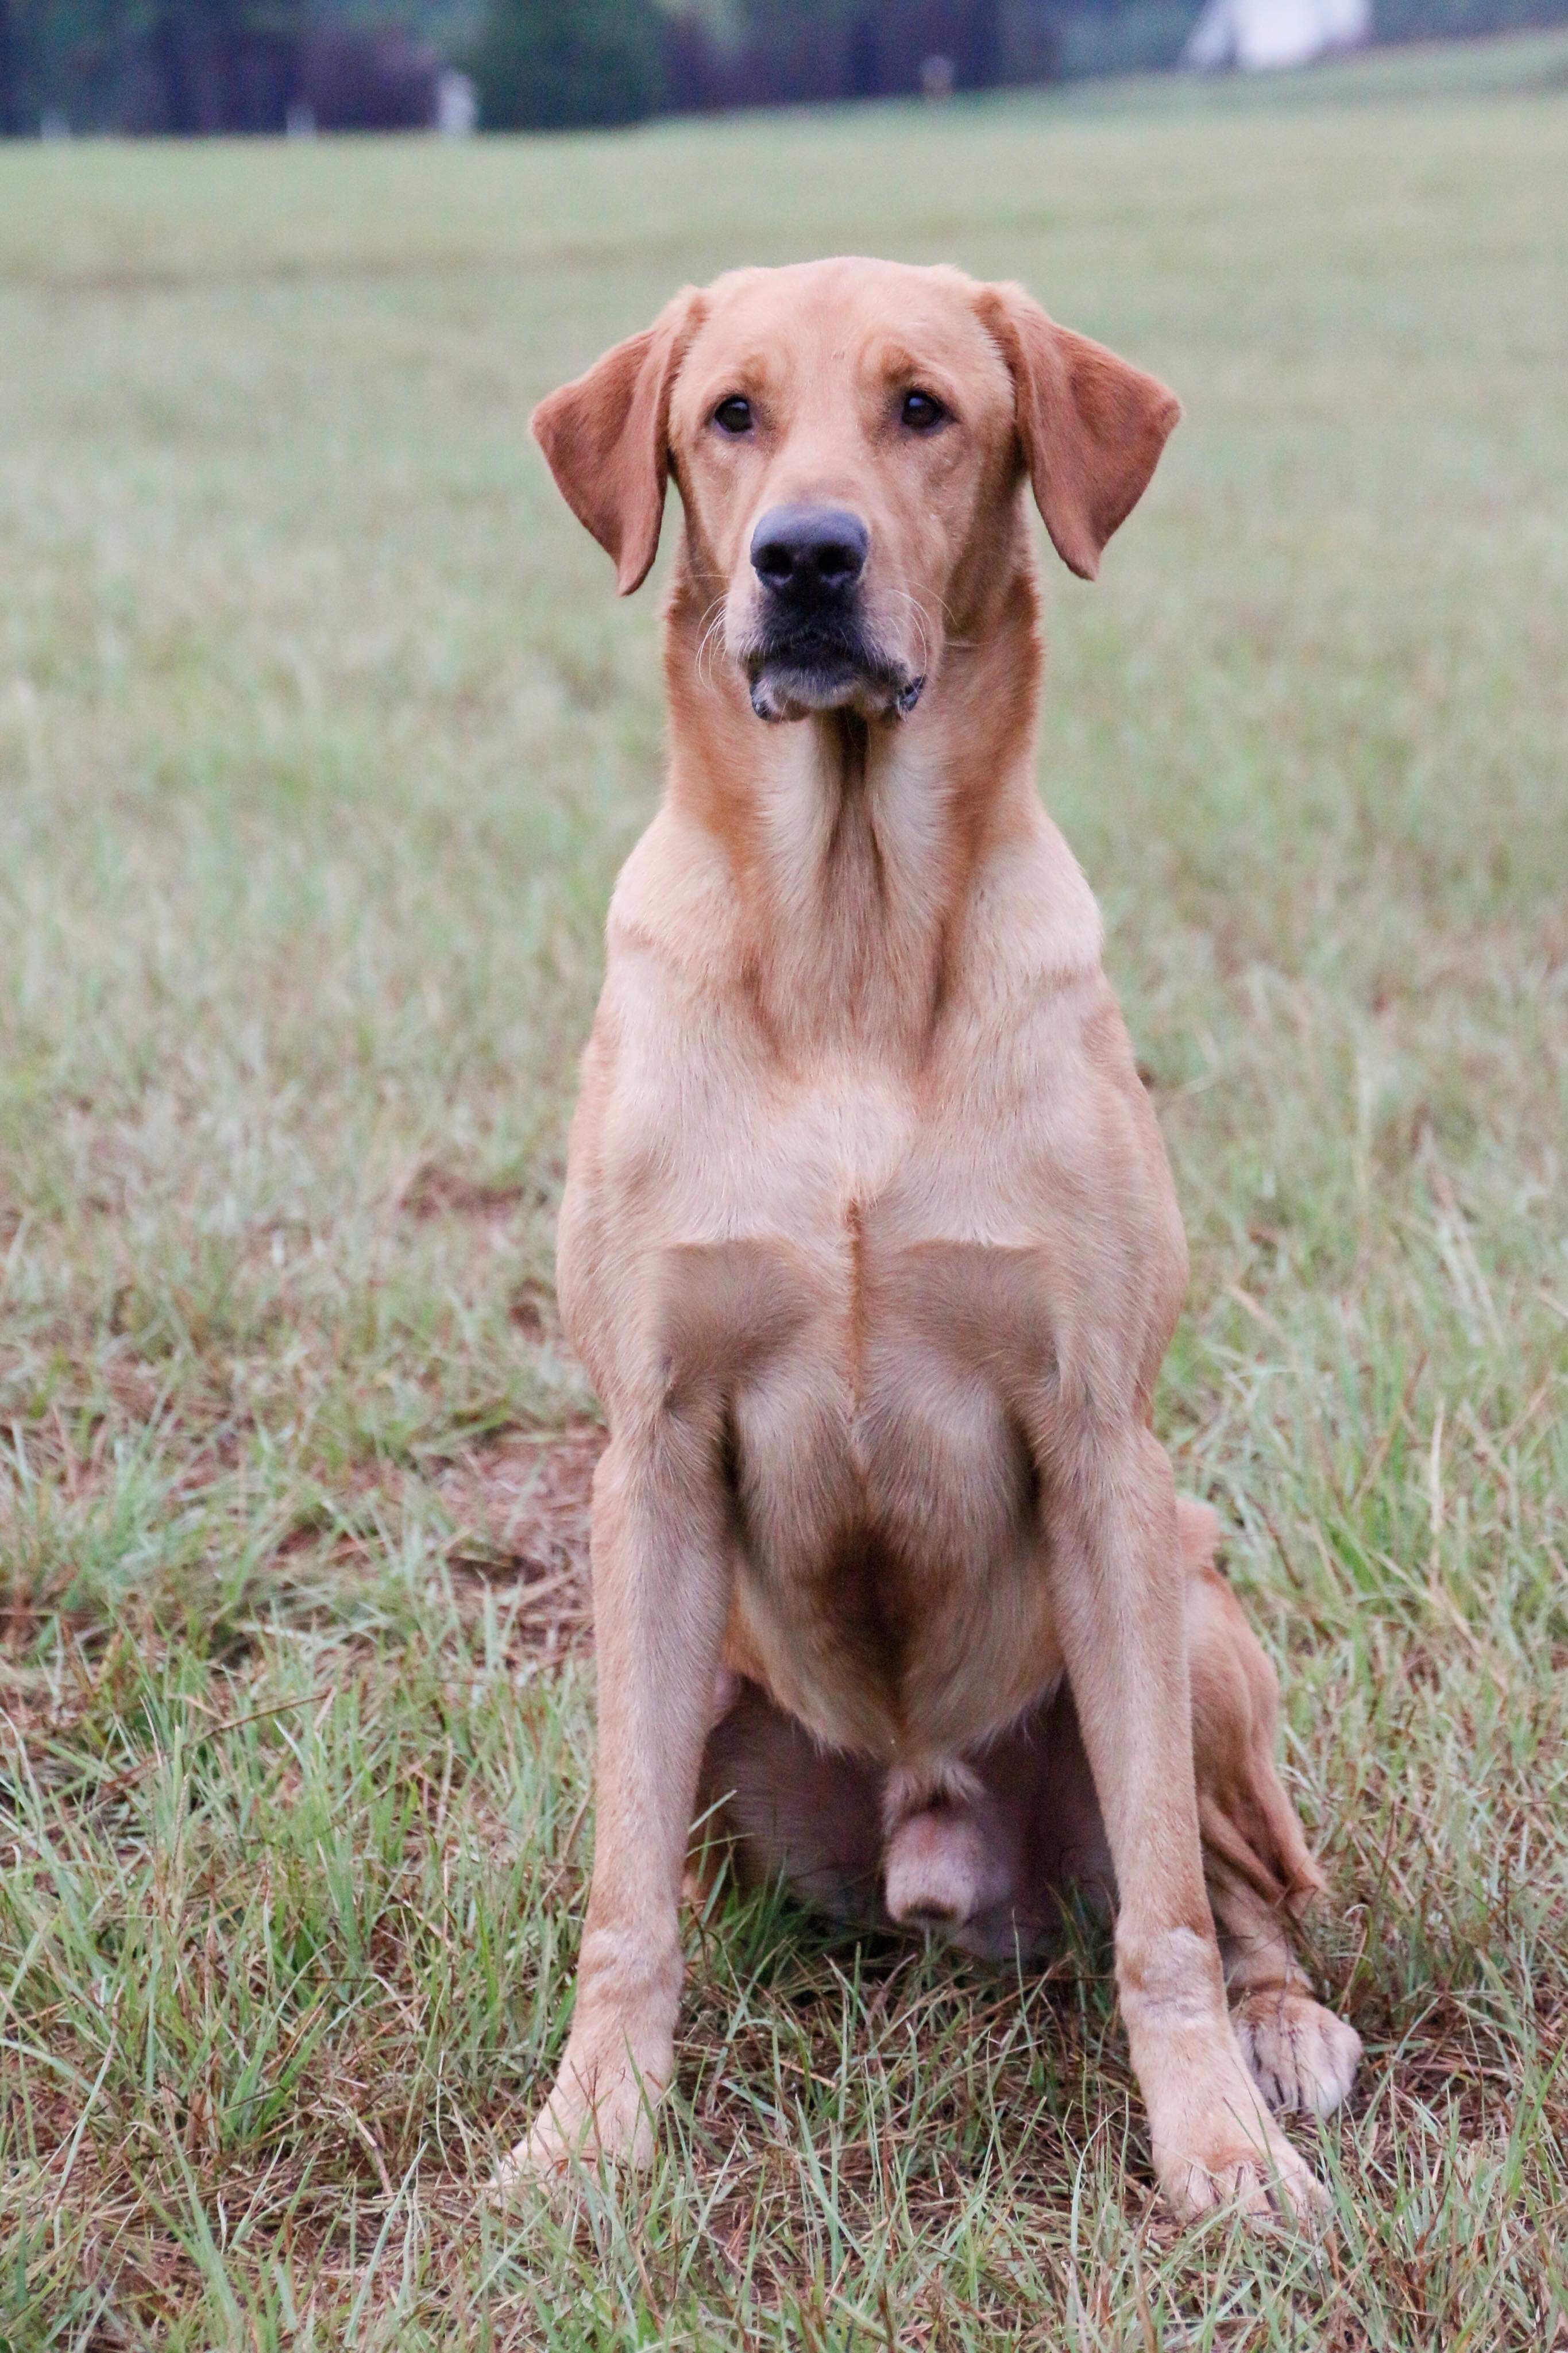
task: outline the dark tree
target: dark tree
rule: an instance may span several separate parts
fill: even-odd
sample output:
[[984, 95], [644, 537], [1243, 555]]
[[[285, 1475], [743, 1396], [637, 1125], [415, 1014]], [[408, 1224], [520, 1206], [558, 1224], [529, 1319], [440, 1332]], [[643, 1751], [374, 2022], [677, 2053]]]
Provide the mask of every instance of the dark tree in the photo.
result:
[[652, 0], [492, 0], [472, 61], [483, 126], [488, 129], [546, 129], [626, 123], [655, 112], [663, 96], [663, 18]]
[[0, 136], [15, 136], [20, 130], [20, 100], [15, 26], [11, 0], [0, 0]]
[[695, 20], [687, 18], [676, 57], [678, 87], [693, 91], [698, 102], [784, 101], [908, 95], [920, 90], [928, 59], [945, 58], [956, 87], [963, 90], [990, 88], [1005, 78], [1004, 15], [1016, 15], [1025, 0], [734, 0], [729, 13], [731, 38], [718, 71], [708, 74], [714, 96], [710, 100], [696, 54]]

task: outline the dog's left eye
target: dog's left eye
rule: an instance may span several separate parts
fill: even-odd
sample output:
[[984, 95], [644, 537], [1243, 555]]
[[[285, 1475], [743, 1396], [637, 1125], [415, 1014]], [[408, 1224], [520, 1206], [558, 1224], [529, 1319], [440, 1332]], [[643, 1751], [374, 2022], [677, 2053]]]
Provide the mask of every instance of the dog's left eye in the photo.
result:
[[931, 431], [947, 418], [949, 412], [936, 397], [922, 390], [912, 389], [905, 395], [900, 412], [901, 421], [910, 430], [922, 433]]
[[730, 396], [721, 402], [713, 413], [713, 422], [722, 432], [732, 437], [743, 435], [750, 431], [752, 421], [750, 402], [741, 396]]

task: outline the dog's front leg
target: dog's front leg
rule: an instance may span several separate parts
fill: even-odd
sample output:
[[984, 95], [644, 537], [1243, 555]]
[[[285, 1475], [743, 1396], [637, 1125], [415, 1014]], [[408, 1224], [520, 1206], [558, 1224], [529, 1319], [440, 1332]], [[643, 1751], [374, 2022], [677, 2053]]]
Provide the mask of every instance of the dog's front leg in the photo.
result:
[[602, 1459], [595, 1484], [592, 1544], [598, 1705], [595, 1860], [571, 2032], [555, 2084], [528, 2138], [510, 2154], [496, 2178], [503, 2191], [525, 2177], [562, 2169], [575, 2154], [591, 2163], [597, 2154], [645, 2162], [652, 2150], [652, 2108], [673, 2075], [673, 2040], [683, 1968], [679, 1921], [680, 1885], [729, 1596], [730, 1577], [721, 1482], [706, 1431], [665, 1410], [630, 1440], [616, 1436]]
[[1234, 2197], [1260, 2212], [1279, 2202], [1308, 2212], [1324, 2202], [1315, 2178], [1270, 2120], [1244, 2062], [1231, 2021], [1203, 1867], [1195, 1786], [1183, 1568], [1170, 1468], [1163, 1451], [1142, 1427], [1078, 1432], [1067, 1447], [1050, 1448], [1058, 1621], [1078, 1715], [1110, 1846], [1117, 1884], [1116, 1957], [1118, 1987], [1134, 2069], [1149, 2111], [1155, 2170], [1167, 2200], [1184, 2218]]

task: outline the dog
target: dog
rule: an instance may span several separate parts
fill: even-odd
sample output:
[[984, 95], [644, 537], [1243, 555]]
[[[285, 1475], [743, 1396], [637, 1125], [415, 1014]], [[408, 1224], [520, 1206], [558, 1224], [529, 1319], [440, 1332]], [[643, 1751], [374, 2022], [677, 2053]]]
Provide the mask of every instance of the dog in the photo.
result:
[[1351, 2088], [1360, 2040], [1313, 1999], [1288, 1933], [1321, 1881], [1274, 1764], [1278, 1683], [1214, 1561], [1214, 1514], [1176, 1495], [1150, 1405], [1186, 1283], [1186, 1247], [1159, 1130], [1103, 968], [1097, 903], [1037, 794], [1032, 753], [1043, 645], [1028, 491], [1068, 569], [1087, 579], [1152, 476], [1179, 406], [1157, 380], [1053, 321], [1024, 290], [941, 269], [841, 259], [738, 272], [678, 294], [655, 322], [539, 406], [532, 428], [564, 499], [635, 591], [653, 564], [670, 477], [684, 517], [663, 617], [670, 745], [665, 799], [614, 891], [604, 991], [584, 1057], [559, 1230], [560, 1310], [606, 1412], [591, 1538], [598, 1687], [595, 1851], [571, 2031], [556, 2084], [499, 2189], [601, 2157], [645, 2160], [675, 2057], [683, 1873], [699, 1811], [747, 1879], [778, 1875], [837, 1917], [937, 1930], [984, 1954], [1038, 1950], [1071, 1883], [1113, 1899], [1116, 1983], [1161, 2191], [1181, 2218], [1226, 2201], [1310, 2216], [1325, 2194], [1269, 2111], [1330, 2112]]

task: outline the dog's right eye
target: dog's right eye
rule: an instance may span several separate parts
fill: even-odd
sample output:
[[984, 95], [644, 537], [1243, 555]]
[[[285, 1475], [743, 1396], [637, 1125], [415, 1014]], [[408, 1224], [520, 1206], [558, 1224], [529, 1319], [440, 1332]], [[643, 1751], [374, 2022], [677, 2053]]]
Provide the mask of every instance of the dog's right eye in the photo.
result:
[[725, 434], [733, 437], [742, 436], [751, 430], [752, 418], [750, 403], [742, 396], [730, 396], [720, 403], [713, 413], [713, 423]]
[[920, 435], [931, 433], [947, 419], [950, 412], [933, 396], [917, 388], [907, 392], [900, 411], [902, 424]]

